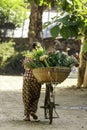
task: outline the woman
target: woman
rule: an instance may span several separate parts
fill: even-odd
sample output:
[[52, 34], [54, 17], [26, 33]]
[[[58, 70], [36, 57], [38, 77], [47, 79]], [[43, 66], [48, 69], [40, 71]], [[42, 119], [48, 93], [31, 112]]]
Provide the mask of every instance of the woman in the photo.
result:
[[[23, 91], [23, 96], [24, 110], [25, 119], [23, 120], [28, 121], [30, 121], [30, 116], [34, 117], [33, 118], [33, 119], [37, 119], [38, 118], [36, 114], [35, 113], [37, 112], [37, 108], [40, 95], [41, 88], [41, 84], [39, 83], [38, 82], [36, 78], [34, 76], [31, 69], [27, 68], [25, 68], [25, 71], [23, 79], [23, 89], [22, 93]], [[38, 48], [36, 47], [40, 47], [40, 44], [38, 43], [33, 43], [32, 48], [33, 49]], [[27, 59], [25, 59], [24, 64], [29, 60]]]

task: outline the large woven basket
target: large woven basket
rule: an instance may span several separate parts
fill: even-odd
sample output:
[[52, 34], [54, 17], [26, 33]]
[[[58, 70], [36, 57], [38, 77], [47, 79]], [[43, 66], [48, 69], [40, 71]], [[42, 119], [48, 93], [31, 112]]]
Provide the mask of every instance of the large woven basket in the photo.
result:
[[48, 82], [56, 83], [54, 82], [60, 83], [64, 81], [68, 76], [71, 70], [70, 68], [66, 67], [51, 67], [47, 68], [48, 67], [44, 68], [39, 68], [33, 69], [33, 73], [37, 80], [42, 83], [50, 83]]

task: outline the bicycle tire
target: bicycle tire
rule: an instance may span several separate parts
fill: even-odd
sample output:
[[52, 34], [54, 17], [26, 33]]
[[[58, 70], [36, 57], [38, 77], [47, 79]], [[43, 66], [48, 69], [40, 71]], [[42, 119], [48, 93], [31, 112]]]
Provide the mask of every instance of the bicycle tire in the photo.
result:
[[48, 96], [49, 98], [48, 93], [48, 89], [46, 88], [45, 98], [44, 105], [44, 115], [45, 119], [48, 119], [48, 103], [49, 101]]
[[50, 118], [48, 116], [48, 109], [46, 108], [44, 108], [44, 113], [45, 119], [46, 119]]
[[49, 106], [47, 103], [48, 106], [44, 108], [44, 113], [45, 119], [49, 119], [49, 124], [52, 124], [53, 118], [53, 110], [54, 106], [52, 101], [51, 103], [49, 100]]
[[49, 105], [49, 124], [52, 124], [53, 118], [53, 102], [50, 102]]
[[54, 105], [52, 101], [51, 103], [50, 97], [50, 93], [51, 93], [53, 89], [49, 87], [53, 87], [49, 85], [48, 85], [46, 89], [45, 98], [44, 107], [45, 105], [44, 109], [44, 113], [45, 119], [49, 119], [49, 124], [52, 124], [53, 118], [53, 111]]

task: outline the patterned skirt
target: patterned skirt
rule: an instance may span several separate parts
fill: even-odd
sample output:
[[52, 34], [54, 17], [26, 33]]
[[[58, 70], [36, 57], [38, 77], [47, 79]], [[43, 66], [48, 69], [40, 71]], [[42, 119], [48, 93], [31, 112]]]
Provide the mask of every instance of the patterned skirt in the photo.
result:
[[24, 110], [24, 114], [27, 116], [29, 116], [30, 112], [32, 112], [36, 113], [38, 105], [38, 103], [40, 95], [41, 88], [41, 84], [39, 83], [38, 82], [34, 76], [33, 75], [31, 70], [26, 70], [24, 75], [23, 84], [23, 91], [22, 92], [23, 96]]

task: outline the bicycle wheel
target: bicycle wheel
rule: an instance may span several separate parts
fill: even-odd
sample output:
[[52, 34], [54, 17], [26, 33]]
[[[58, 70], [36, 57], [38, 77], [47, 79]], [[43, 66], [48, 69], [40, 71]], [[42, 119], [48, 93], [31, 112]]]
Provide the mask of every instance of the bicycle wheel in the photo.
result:
[[[50, 94], [52, 94], [53, 91], [53, 88], [51, 84], [48, 84], [46, 85], [45, 102], [44, 105], [45, 105], [44, 114], [46, 119], [49, 119], [49, 124], [52, 124], [52, 121], [53, 121], [53, 107], [54, 107], [54, 104], [53, 101], [51, 101], [51, 98], [53, 98], [53, 95], [51, 95], [51, 98], [50, 98]], [[53, 99], [52, 100], [53, 100]]]
[[46, 84], [45, 98], [44, 105], [44, 115], [45, 119], [46, 119], [50, 118], [48, 116], [48, 112], [49, 114], [48, 110], [49, 106], [48, 108], [49, 100], [49, 89]]

